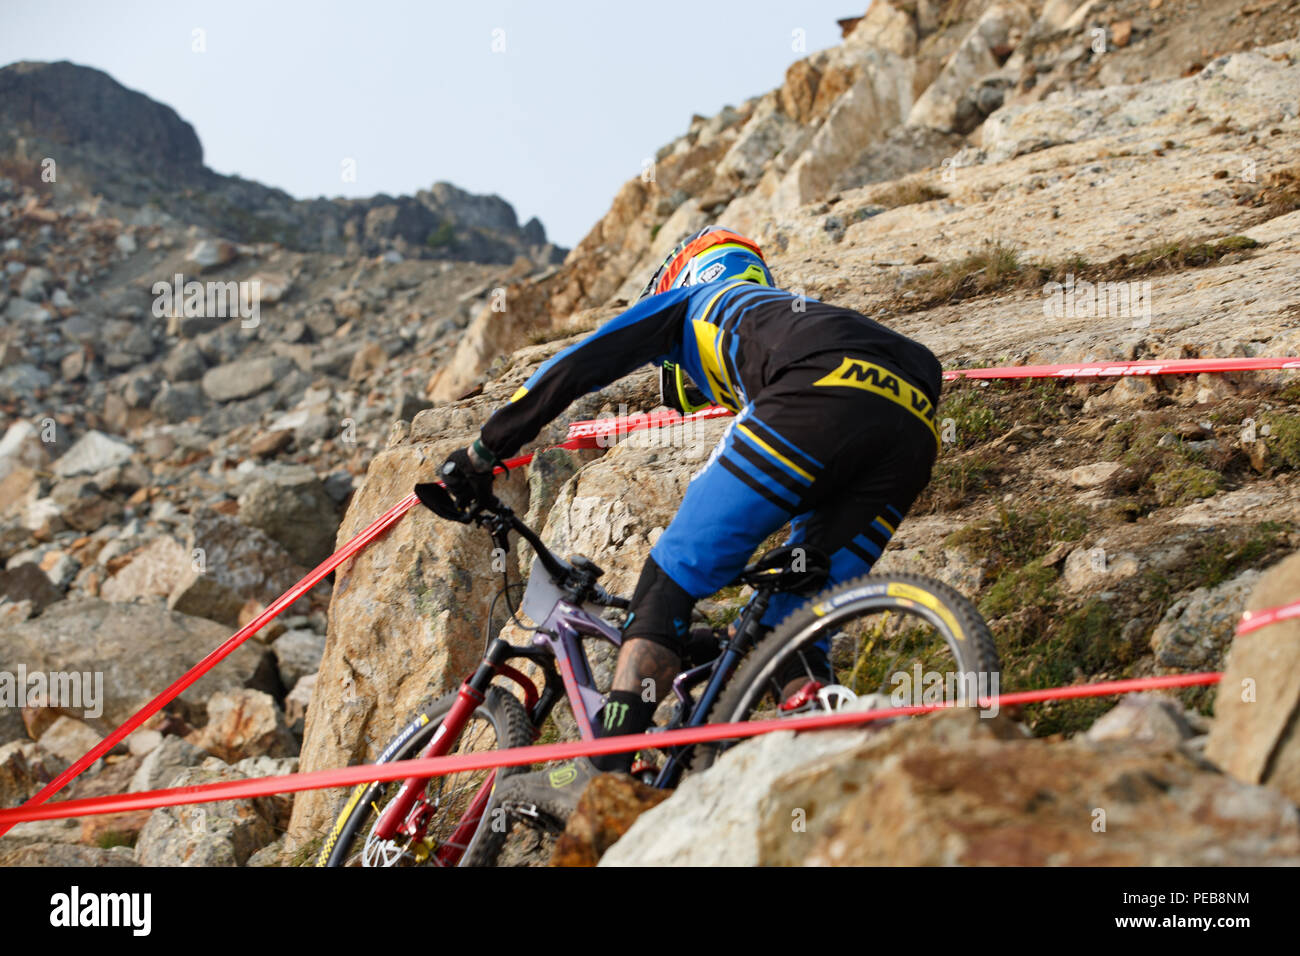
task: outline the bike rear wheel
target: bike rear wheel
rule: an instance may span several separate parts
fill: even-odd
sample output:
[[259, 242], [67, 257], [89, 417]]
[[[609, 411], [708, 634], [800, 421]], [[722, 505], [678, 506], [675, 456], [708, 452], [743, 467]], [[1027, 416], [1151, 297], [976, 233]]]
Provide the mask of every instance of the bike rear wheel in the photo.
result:
[[[835, 710], [864, 695], [875, 694], [877, 707], [946, 702], [977, 704], [980, 697], [999, 692], [1000, 662], [990, 629], [970, 600], [946, 584], [918, 575], [902, 573], [891, 575], [865, 575], [826, 591], [793, 613], [750, 651], [711, 709], [708, 723], [743, 722]], [[796, 712], [785, 711], [790, 687], [815, 680], [824, 686]], [[697, 771], [710, 765], [729, 744], [700, 745], [692, 764]], [[829, 641], [829, 656], [823, 660], [813, 646]], [[943, 678], [938, 689], [931, 674]], [[949, 700], [955, 688], [958, 701]]]
[[[520, 770], [516, 767], [471, 771], [429, 778], [421, 798], [431, 809], [423, 838], [416, 843], [402, 836], [383, 842], [373, 832], [385, 806], [397, 795], [402, 780], [357, 785], [346, 799], [318, 857], [318, 866], [379, 866], [458, 865], [466, 858], [485, 829], [486, 815], [472, 820], [471, 809], [481, 788]], [[526, 746], [532, 743], [532, 733], [525, 709], [515, 697], [499, 687], [492, 687], [469, 719], [448, 755]], [[377, 764], [416, 758], [432, 739], [457, 698], [454, 692], [437, 699], [423, 709], [385, 749]]]

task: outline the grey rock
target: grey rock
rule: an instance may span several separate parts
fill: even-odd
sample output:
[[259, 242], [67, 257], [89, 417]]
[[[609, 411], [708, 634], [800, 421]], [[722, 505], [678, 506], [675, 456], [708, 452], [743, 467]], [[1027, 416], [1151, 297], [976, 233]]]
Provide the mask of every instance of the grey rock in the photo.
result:
[[[15, 673], [20, 662], [29, 670], [103, 673], [103, 720], [114, 725], [124, 720], [161, 690], [160, 675], [179, 675], [229, 637], [229, 630], [220, 624], [146, 605], [113, 603], [91, 598], [73, 598], [53, 604], [38, 619], [0, 626], [0, 671]], [[218, 690], [239, 686], [257, 667], [259, 652], [242, 646], [231, 653], [197, 684], [182, 695], [180, 700], [197, 703]]]
[[242, 360], [212, 368], [203, 375], [202, 382], [203, 391], [210, 399], [220, 402], [228, 402], [253, 396], [266, 389], [271, 387], [293, 367], [288, 359], [272, 356]]
[[21, 297], [31, 302], [45, 302], [47, 289], [53, 280], [53, 276], [47, 269], [37, 266], [28, 268], [20, 283], [18, 292]]
[[173, 385], [164, 381], [161, 388], [150, 404], [150, 409], [153, 414], [168, 423], [179, 423], [194, 417], [202, 416], [208, 407], [208, 402], [199, 386], [188, 381]]
[[162, 370], [166, 379], [173, 383], [194, 381], [201, 378], [208, 368], [208, 364], [201, 350], [195, 342], [187, 340], [176, 345], [162, 362]]
[[1093, 723], [1084, 736], [1090, 741], [1124, 740], [1138, 743], [1176, 746], [1195, 735], [1184, 715], [1182, 708], [1177, 701], [1151, 693], [1125, 695], [1117, 705]]
[[22, 298], [14, 298], [9, 300], [5, 308], [5, 315], [10, 321], [30, 323], [46, 323], [53, 317], [53, 313], [47, 308]]
[[1165, 613], [1153, 632], [1150, 643], [1160, 666], [1194, 670], [1216, 665], [1232, 640], [1236, 625], [1245, 607], [1247, 598], [1261, 576], [1260, 571], [1250, 570], [1213, 588], [1199, 588], [1174, 603]]
[[68, 477], [99, 472], [117, 465], [125, 465], [134, 453], [133, 445], [98, 431], [92, 430], [83, 435], [66, 453], [55, 462], [53, 470], [62, 477]]
[[239, 497], [240, 520], [280, 542], [297, 562], [307, 567], [314, 567], [332, 552], [340, 521], [335, 502], [313, 471], [305, 466], [269, 467], [262, 476], [256, 477]]
[[170, 787], [174, 779], [184, 770], [199, 765], [210, 756], [206, 752], [178, 736], [168, 735], [162, 738], [162, 743], [147, 754], [131, 780], [128, 790], [133, 793]]
[[325, 637], [310, 630], [297, 629], [288, 631], [275, 640], [271, 645], [277, 660], [280, 677], [285, 687], [294, 688], [302, 678], [316, 673], [319, 669], [325, 645]]
[[[248, 800], [225, 801], [160, 808], [154, 811], [140, 834], [136, 847], [136, 860], [144, 866], [242, 866], [258, 850], [273, 842], [286, 824], [290, 799], [284, 795]], [[184, 770], [173, 780], [176, 787], [243, 779], [253, 775], [214, 759], [200, 766]]]

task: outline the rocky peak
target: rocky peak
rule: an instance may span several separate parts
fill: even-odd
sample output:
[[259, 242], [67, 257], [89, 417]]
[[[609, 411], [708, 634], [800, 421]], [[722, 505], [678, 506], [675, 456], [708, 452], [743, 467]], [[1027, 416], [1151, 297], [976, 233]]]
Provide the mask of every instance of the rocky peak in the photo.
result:
[[202, 168], [203, 151], [194, 129], [171, 108], [123, 86], [105, 72], [64, 61], [50, 63], [22, 61], [0, 69], [0, 137], [28, 137], [88, 153], [107, 153], [147, 170], [186, 180]]
[[497, 196], [477, 196], [443, 181], [413, 196], [297, 200], [282, 191], [243, 178], [218, 174], [204, 166], [202, 148], [194, 129], [171, 108], [127, 88], [102, 71], [68, 62], [46, 63], [22, 61], [0, 69], [0, 155], [37, 178], [43, 157], [55, 157], [63, 173], [52, 187], [57, 196], [85, 187], [130, 212], [148, 206], [182, 222], [200, 225], [227, 238], [245, 242], [272, 241], [293, 249], [377, 256], [393, 250], [406, 258], [450, 259], [509, 265], [522, 256], [543, 265], [561, 260], [564, 251], [549, 244], [539, 221], [521, 228], [511, 204]]

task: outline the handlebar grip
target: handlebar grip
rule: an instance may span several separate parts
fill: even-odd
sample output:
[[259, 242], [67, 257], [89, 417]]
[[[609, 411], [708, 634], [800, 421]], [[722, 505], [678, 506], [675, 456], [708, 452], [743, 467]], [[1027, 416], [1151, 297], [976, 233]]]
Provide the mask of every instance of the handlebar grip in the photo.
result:
[[611, 594], [598, 585], [595, 588], [596, 597], [599, 603], [606, 606], [618, 609], [628, 609], [630, 606], [630, 600], [623, 597]]

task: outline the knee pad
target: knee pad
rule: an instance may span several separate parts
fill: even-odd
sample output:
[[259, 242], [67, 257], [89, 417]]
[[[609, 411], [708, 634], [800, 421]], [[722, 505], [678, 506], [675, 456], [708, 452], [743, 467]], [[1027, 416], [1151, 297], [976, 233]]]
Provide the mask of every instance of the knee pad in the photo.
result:
[[684, 657], [684, 650], [689, 637], [691, 614], [695, 599], [675, 581], [650, 556], [645, 564], [630, 603], [629, 615], [623, 631], [624, 640], [634, 638], [647, 640], [665, 647], [680, 657]]

